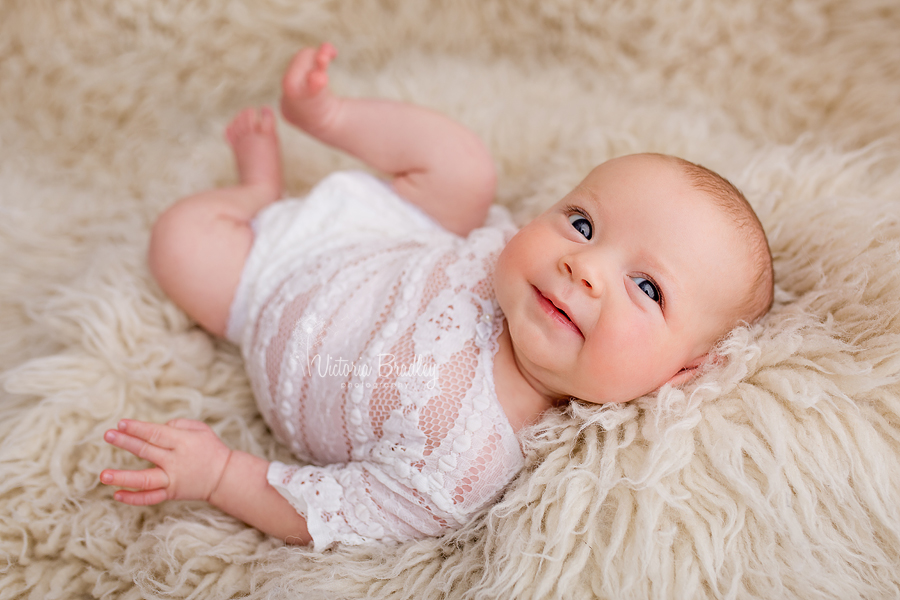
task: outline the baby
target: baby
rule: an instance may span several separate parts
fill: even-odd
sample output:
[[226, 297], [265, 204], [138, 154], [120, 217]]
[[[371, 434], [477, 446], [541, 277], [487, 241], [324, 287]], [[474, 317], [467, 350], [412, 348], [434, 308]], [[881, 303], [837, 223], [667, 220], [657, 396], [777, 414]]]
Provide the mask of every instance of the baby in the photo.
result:
[[707, 169], [673, 157], [647, 154], [621, 157], [599, 165], [568, 195], [517, 232], [504, 208], [493, 205], [495, 174], [490, 154], [472, 132], [440, 114], [401, 102], [334, 97], [327, 86], [327, 69], [336, 52], [327, 44], [298, 52], [284, 76], [281, 109], [288, 122], [392, 177], [388, 183], [361, 172], [334, 173], [303, 198], [282, 200], [281, 158], [273, 113], [265, 108], [243, 110], [226, 130], [240, 173], [237, 187], [210, 190], [182, 200], [162, 214], [152, 232], [148, 263], [162, 290], [205, 329], [240, 345], [259, 408], [274, 435], [308, 466], [290, 466], [227, 448], [205, 423], [180, 419], [161, 425], [123, 419], [105, 440], [157, 465], [143, 471], [103, 470], [101, 482], [120, 487], [115, 500], [141, 506], [171, 499], [204, 500], [268, 534], [321, 549], [335, 543], [415, 539], [457, 528], [498, 497], [525, 462], [516, 433], [562, 402], [617, 403], [688, 381], [715, 358], [714, 347], [736, 324], [757, 320], [772, 303], [773, 267], [765, 235], [753, 211], [737, 188]]

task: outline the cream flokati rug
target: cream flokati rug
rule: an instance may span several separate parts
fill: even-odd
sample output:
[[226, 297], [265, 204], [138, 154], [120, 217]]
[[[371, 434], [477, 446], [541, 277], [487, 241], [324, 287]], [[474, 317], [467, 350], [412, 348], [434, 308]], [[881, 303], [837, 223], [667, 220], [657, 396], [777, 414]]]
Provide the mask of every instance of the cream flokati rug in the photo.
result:
[[[467, 2], [224, 0], [0, 0], [0, 598], [804, 598], [895, 598], [900, 596], [900, 89], [900, 9], [894, 0], [790, 0], [786, 2], [510, 0]], [[642, 150], [677, 154], [719, 170], [745, 190], [769, 232], [777, 273], [777, 304], [762, 324], [736, 331], [722, 349], [728, 359], [688, 388], [612, 408], [574, 407], [569, 415], [550, 415], [534, 435], [528, 468], [499, 503], [458, 534], [399, 546], [341, 548], [322, 554], [287, 547], [202, 504], [174, 503], [143, 509], [116, 504], [97, 478], [102, 468], [140, 463], [101, 442], [102, 432], [125, 416], [161, 421], [176, 417], [203, 418], [231, 445], [270, 458], [291, 459], [273, 440], [257, 413], [236, 349], [206, 336], [160, 293], [144, 264], [149, 228], [156, 215], [181, 195], [233, 180], [233, 165], [220, 132], [234, 112], [245, 105], [277, 102], [280, 75], [295, 49], [324, 40], [339, 48], [332, 81], [340, 93], [410, 99], [446, 112], [478, 130], [497, 157], [500, 201], [524, 219], [553, 202], [602, 159]], [[299, 194], [332, 169], [355, 163], [283, 128], [290, 191]]]

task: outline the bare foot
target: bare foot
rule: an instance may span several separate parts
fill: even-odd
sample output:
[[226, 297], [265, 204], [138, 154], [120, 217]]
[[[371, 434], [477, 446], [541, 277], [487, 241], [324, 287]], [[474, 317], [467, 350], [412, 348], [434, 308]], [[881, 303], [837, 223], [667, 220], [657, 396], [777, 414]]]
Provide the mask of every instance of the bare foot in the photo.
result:
[[283, 183], [282, 179], [280, 150], [274, 115], [270, 108], [264, 107], [260, 109], [250, 108], [242, 110], [232, 121], [226, 129], [226, 137], [232, 148], [236, 161], [241, 185], [251, 186], [261, 191], [262, 199], [271, 202], [281, 198]]
[[305, 48], [295, 55], [283, 78], [282, 87], [281, 110], [286, 120], [307, 132], [313, 134], [325, 127], [334, 115], [339, 103], [337, 98], [331, 94], [328, 88], [328, 66], [338, 53], [330, 43], [324, 43], [317, 48]]

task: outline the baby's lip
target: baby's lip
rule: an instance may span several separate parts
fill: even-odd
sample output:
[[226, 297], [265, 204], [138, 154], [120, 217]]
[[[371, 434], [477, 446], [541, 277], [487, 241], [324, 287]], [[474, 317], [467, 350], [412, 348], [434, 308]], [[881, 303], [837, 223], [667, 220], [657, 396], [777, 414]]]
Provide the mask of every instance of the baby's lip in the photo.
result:
[[573, 328], [580, 335], [584, 337], [581, 329], [573, 319], [569, 306], [550, 293], [544, 292], [533, 286], [536, 292], [548, 302]]

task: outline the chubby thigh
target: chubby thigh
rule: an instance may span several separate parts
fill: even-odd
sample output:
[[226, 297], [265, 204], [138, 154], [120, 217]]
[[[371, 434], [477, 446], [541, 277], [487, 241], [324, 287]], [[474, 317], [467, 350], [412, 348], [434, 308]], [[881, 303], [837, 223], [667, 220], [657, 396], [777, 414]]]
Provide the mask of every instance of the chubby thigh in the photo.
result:
[[251, 222], [246, 213], [237, 208], [243, 191], [240, 187], [211, 190], [180, 200], [161, 215], [153, 227], [148, 255], [148, 261], [151, 272], [162, 289], [182, 310], [209, 332], [220, 337], [225, 335], [231, 304], [254, 240]]

